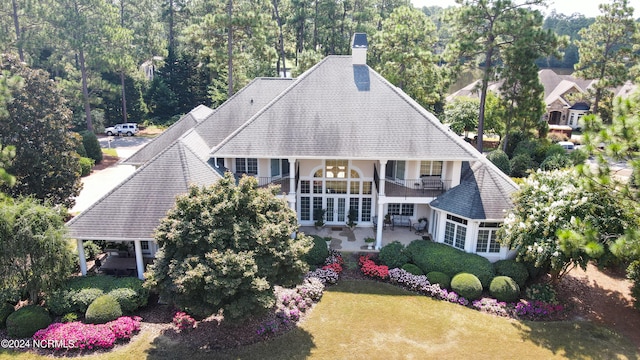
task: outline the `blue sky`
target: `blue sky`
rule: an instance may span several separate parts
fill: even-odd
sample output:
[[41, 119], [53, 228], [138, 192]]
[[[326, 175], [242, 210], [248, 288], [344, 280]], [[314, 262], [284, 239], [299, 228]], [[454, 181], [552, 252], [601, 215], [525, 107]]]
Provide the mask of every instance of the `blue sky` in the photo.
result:
[[[602, 3], [610, 3], [613, 1], [597, 0], [581, 0], [577, 2], [574, 0], [547, 0], [548, 4], [548, 9], [541, 11], [546, 14], [551, 12], [551, 10], [555, 8], [557, 13], [562, 13], [570, 16], [573, 13], [580, 13], [588, 17], [594, 17], [600, 15], [598, 5]], [[446, 7], [455, 5], [455, 0], [411, 0], [414, 6], [418, 7], [429, 6], [437, 6]], [[634, 17], [636, 18], [640, 17], [640, 0], [628, 0], [628, 4], [634, 8]]]

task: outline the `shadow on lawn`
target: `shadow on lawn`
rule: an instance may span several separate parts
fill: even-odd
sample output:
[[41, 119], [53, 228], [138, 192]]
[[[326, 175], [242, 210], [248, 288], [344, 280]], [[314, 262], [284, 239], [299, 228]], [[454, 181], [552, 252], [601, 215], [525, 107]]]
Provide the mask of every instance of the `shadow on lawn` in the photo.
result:
[[639, 357], [635, 347], [630, 341], [611, 330], [585, 321], [573, 322], [520, 322], [512, 324], [519, 332], [523, 341], [528, 341], [547, 349], [558, 355], [571, 359], [622, 359], [634, 359]]

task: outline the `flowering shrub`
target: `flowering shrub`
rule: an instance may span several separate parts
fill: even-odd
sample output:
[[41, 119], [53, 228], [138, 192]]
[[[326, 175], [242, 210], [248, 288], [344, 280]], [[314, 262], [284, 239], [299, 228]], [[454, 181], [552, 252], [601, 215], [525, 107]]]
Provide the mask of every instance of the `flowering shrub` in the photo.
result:
[[258, 326], [257, 333], [258, 335], [262, 335], [270, 333], [276, 333], [279, 327], [279, 322], [276, 320], [270, 320]]
[[508, 307], [506, 302], [500, 302], [495, 299], [491, 298], [483, 298], [473, 301], [472, 305], [474, 308], [480, 311], [492, 314], [499, 316], [508, 317], [509, 315]]
[[414, 275], [403, 269], [396, 268], [389, 270], [389, 280], [391, 283], [399, 285], [411, 291], [415, 291], [421, 293], [425, 293], [427, 287], [431, 285], [426, 276], [424, 275]]
[[332, 269], [317, 269], [307, 273], [305, 276], [306, 279], [311, 278], [316, 278], [320, 280], [324, 284], [336, 284], [339, 278], [339, 273]]
[[140, 329], [140, 317], [133, 317], [123, 316], [113, 321], [103, 324], [84, 324], [80, 322], [58, 323], [51, 324], [50, 326], [35, 333], [33, 337], [34, 340], [45, 341], [55, 346], [53, 350], [59, 350], [72, 348], [81, 349], [86, 349], [111, 348], [118, 339], [130, 339], [131, 336]]
[[516, 316], [522, 319], [537, 320], [545, 318], [560, 312], [564, 309], [562, 305], [557, 305], [551, 304], [536, 300], [528, 302], [522, 301], [516, 304], [514, 311]]
[[526, 297], [531, 300], [535, 300], [547, 303], [554, 304], [558, 303], [556, 296], [556, 292], [551, 284], [547, 283], [537, 283], [529, 286], [526, 290]]
[[361, 268], [362, 273], [367, 276], [381, 279], [385, 279], [389, 277], [389, 271], [388, 266], [384, 265], [378, 265], [372, 260], [371, 260], [369, 255], [364, 256], [360, 256], [359, 261]]
[[329, 269], [334, 271], [338, 274], [340, 274], [343, 270], [342, 265], [338, 263], [330, 263], [332, 264], [324, 265], [322, 268], [322, 269], [327, 270]]
[[318, 301], [322, 297], [324, 288], [323, 282], [319, 279], [315, 277], [309, 277], [304, 280], [304, 282], [296, 287], [297, 292], [302, 296], [310, 299], [314, 301]]
[[173, 318], [173, 325], [175, 326], [181, 331], [194, 328], [197, 327], [197, 323], [195, 319], [188, 314], [184, 312], [176, 312]]
[[341, 254], [336, 250], [332, 249], [329, 251], [329, 255], [326, 259], [324, 265], [328, 265], [335, 264], [343, 265], [344, 261]]

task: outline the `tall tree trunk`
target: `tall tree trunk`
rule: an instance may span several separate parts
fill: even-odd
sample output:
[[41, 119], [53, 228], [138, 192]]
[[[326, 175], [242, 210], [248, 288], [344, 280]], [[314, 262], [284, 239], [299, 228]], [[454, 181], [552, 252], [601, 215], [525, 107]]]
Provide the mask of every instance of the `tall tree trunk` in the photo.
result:
[[125, 76], [124, 71], [120, 71], [121, 88], [122, 104], [123, 119], [123, 123], [127, 123], [128, 121], [127, 106], [126, 94], [125, 85]]
[[282, 67], [284, 76], [286, 79], [287, 75], [285, 57], [284, 46], [283, 31], [282, 24], [282, 20], [279, 15], [278, 6], [278, 0], [273, 0], [273, 4], [276, 18], [279, 29], [279, 48], [280, 56], [279, 56], [282, 60]]
[[313, 42], [314, 50], [316, 51], [318, 50], [317, 45], [318, 47], [318, 14], [319, 8], [318, 10], [319, 4], [319, 0], [315, 0], [315, 8], [314, 21], [313, 38]]
[[483, 140], [484, 128], [485, 112], [488, 84], [490, 80], [490, 76], [492, 69], [492, 58], [494, 49], [491, 46], [486, 53], [485, 62], [485, 67], [482, 81], [480, 97], [480, 105], [478, 123], [478, 127], [476, 145], [477, 150], [481, 153], [483, 152]]
[[87, 130], [92, 131], [94, 130], [93, 127], [91, 115], [91, 111], [89, 98], [88, 83], [88, 77], [87, 70], [85, 64], [84, 50], [81, 48], [78, 53], [79, 57], [79, 62], [81, 73], [82, 92], [83, 96], [84, 105], [86, 116]]
[[24, 63], [24, 54], [23, 50], [22, 41], [21, 31], [19, 23], [19, 16], [18, 11], [17, 0], [12, 0], [13, 18], [16, 36], [16, 44], [19, 56], [20, 61]]
[[233, 16], [232, 18], [233, 12], [233, 0], [229, 0], [228, 7], [228, 49], [227, 47], [228, 55], [228, 97], [230, 98], [233, 94], [233, 50], [233, 26], [232, 22]]
[[173, 0], [169, 0], [169, 33], [168, 38], [169, 36], [168, 43], [169, 47], [174, 48], [174, 4]]

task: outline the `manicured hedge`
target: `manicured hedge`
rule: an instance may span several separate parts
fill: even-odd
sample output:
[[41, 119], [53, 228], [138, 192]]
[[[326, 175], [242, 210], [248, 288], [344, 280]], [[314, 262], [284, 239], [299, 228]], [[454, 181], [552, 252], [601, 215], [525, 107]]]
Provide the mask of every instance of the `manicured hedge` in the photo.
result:
[[7, 333], [10, 337], [17, 338], [27, 338], [33, 336], [36, 331], [46, 328], [51, 323], [51, 319], [47, 310], [39, 306], [33, 305], [23, 307], [9, 315], [6, 320]]
[[483, 257], [475, 254], [469, 254], [445, 244], [438, 243], [420, 240], [415, 240], [405, 248], [405, 252], [413, 263], [420, 267], [425, 274], [434, 271], [442, 272], [452, 277], [459, 273], [464, 272], [474, 274], [480, 281], [483, 287], [488, 288], [491, 281], [495, 275], [493, 266], [490, 261]]
[[520, 289], [516, 281], [511, 278], [507, 276], [497, 276], [491, 281], [490, 288], [489, 287], [491, 296], [495, 298], [499, 301], [510, 302], [514, 302], [518, 300], [520, 296]]
[[402, 266], [402, 269], [414, 275], [424, 275], [424, 274], [420, 268], [415, 265], [410, 263], [407, 263]]
[[143, 281], [133, 277], [117, 278], [110, 276], [88, 276], [86, 277], [76, 277], [72, 279], [64, 286], [60, 289], [49, 294], [45, 299], [45, 305], [53, 314], [62, 315], [72, 312], [80, 314], [84, 314], [91, 303], [97, 298], [103, 295], [108, 294], [116, 298], [125, 312], [134, 312], [137, 308], [146, 306], [149, 294], [148, 290], [142, 286]]
[[382, 264], [386, 265], [390, 268], [400, 268], [409, 261], [408, 257], [404, 253], [405, 246], [398, 241], [394, 241], [381, 248], [378, 257]]
[[480, 298], [482, 294], [483, 287], [479, 279], [475, 275], [468, 273], [459, 273], [452, 278], [451, 283], [451, 289], [461, 296], [469, 300], [475, 300]]
[[0, 328], [5, 328], [6, 326], [6, 320], [9, 315], [14, 312], [14, 308], [15, 307], [10, 304], [5, 302], [0, 305]]
[[426, 274], [426, 276], [428, 281], [432, 284], [436, 284], [440, 285], [441, 288], [446, 289], [450, 289], [451, 285], [451, 277], [444, 273], [437, 271], [433, 271]]
[[313, 246], [305, 256], [305, 261], [310, 265], [317, 266], [323, 264], [329, 253], [326, 241], [324, 238], [316, 235], [312, 235], [313, 241]]
[[94, 300], [87, 309], [85, 316], [87, 322], [95, 324], [102, 324], [116, 319], [122, 316], [122, 310], [117, 300], [113, 296], [107, 295], [103, 295]]
[[525, 264], [521, 262], [517, 262], [516, 260], [500, 260], [494, 263], [494, 268], [496, 276], [507, 276], [515, 280], [518, 285], [523, 290], [529, 277], [529, 273]]

